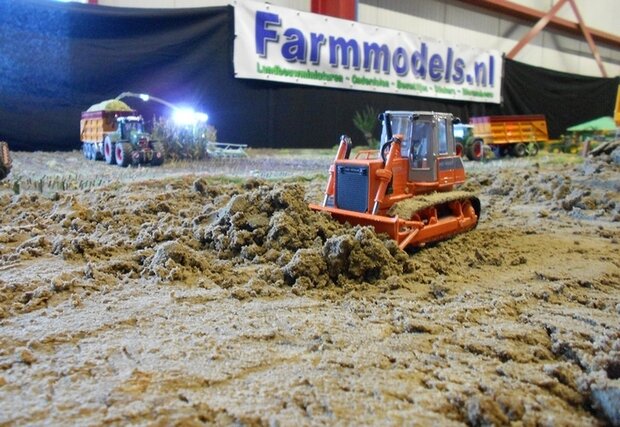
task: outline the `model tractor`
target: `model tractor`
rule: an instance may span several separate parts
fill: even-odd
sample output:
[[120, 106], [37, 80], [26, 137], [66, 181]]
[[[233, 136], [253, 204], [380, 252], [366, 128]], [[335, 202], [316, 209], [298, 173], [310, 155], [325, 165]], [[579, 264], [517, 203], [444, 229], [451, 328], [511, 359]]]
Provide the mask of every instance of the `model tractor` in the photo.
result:
[[12, 162], [9, 150], [8, 144], [4, 141], [0, 141], [0, 180], [4, 179], [8, 175], [10, 171], [12, 166]]
[[456, 190], [457, 186], [465, 182], [465, 173], [461, 157], [456, 152], [453, 125], [459, 121], [448, 113], [387, 111], [379, 116], [383, 126], [380, 149], [362, 151], [351, 159], [351, 138], [342, 136], [334, 162], [331, 166], [323, 203], [309, 205], [314, 210], [327, 212], [339, 221], [354, 224], [373, 226], [377, 233], [386, 233], [397, 242], [400, 248], [423, 246], [428, 243], [445, 239], [476, 228], [480, 214], [480, 200], [471, 193]]
[[81, 123], [81, 138], [83, 145], [83, 152], [86, 159], [93, 160], [104, 160], [109, 164], [116, 164], [123, 167], [141, 164], [161, 165], [164, 160], [164, 153], [163, 144], [151, 140], [150, 135], [144, 131], [144, 122], [141, 116], [136, 115], [135, 111], [119, 100], [111, 100], [94, 105], [82, 114]]
[[482, 156], [483, 142], [480, 138], [476, 139], [474, 135], [474, 127], [475, 126], [461, 123], [455, 123], [453, 129], [453, 133], [455, 141], [455, 150], [457, 155], [461, 156], [466, 155], [471, 160], [476, 154], [479, 158]]

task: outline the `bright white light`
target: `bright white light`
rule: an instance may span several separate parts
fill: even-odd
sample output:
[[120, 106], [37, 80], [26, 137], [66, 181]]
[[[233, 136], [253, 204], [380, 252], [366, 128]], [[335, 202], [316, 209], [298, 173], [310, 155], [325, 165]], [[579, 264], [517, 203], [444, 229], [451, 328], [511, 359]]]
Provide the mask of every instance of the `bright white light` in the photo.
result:
[[173, 120], [179, 125], [191, 125], [195, 124], [195, 112], [191, 109], [178, 109], [174, 111]]
[[173, 116], [173, 120], [179, 125], [195, 125], [201, 122], [206, 122], [208, 119], [208, 115], [204, 113], [198, 112], [188, 108], [182, 109], [176, 109]]
[[149, 101], [150, 97], [148, 94], [139, 94], [140, 99], [141, 99], [146, 102]]

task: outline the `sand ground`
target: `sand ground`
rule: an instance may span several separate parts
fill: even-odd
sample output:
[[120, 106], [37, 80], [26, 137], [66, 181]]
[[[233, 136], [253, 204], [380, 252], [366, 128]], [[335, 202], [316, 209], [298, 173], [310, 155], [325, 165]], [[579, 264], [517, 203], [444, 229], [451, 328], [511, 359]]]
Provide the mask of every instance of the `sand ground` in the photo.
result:
[[255, 151], [246, 159], [225, 159], [126, 169], [84, 161], [78, 153], [13, 153], [13, 171], [0, 187], [0, 425], [80, 424], [213, 425], [620, 425], [620, 167], [607, 155], [584, 161], [572, 156], [541, 153], [536, 157], [465, 164], [470, 179], [464, 188], [478, 193], [483, 206], [479, 226], [471, 232], [419, 250], [400, 251], [392, 242], [364, 228], [344, 226], [306, 207], [321, 197], [331, 153]]

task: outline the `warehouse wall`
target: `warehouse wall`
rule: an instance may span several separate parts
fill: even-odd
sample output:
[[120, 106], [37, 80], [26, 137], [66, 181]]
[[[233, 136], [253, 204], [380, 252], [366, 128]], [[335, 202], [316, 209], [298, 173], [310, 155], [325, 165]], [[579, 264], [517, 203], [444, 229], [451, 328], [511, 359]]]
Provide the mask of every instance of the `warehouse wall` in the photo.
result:
[[[589, 26], [600, 30], [614, 34], [618, 34], [618, 20], [620, 16], [620, 3], [616, 0], [598, 0], [594, 1], [582, 0], [577, 0], [576, 2], [582, 17]], [[539, 10], [549, 10], [556, 1], [550, 0], [512, 0], [516, 3]], [[572, 9], [568, 5], [564, 5], [558, 12], [559, 17], [574, 21], [575, 19]]]
[[[506, 53], [530, 30], [532, 23], [514, 20], [508, 17], [492, 14], [486, 10], [474, 8], [456, 0], [359, 0], [358, 21], [363, 23], [393, 28], [442, 40], [485, 48], [492, 48]], [[524, 63], [570, 73], [600, 77], [600, 71], [583, 37], [566, 36], [554, 31], [545, 30], [526, 46], [515, 59]], [[592, 7], [593, 2], [586, 0], [575, 0], [588, 27], [618, 35], [618, 18], [620, 14], [620, 0], [596, 0], [596, 7]], [[228, 0], [99, 0], [100, 5], [163, 8], [215, 6], [228, 4]], [[620, 76], [620, 49], [615, 49], [599, 44], [598, 48], [609, 76]], [[269, 0], [271, 4], [309, 12], [311, 0]], [[511, 0], [525, 6], [544, 11], [552, 7], [554, 0]], [[568, 3], [560, 9], [558, 16], [573, 21], [577, 21]]]
[[[468, 45], [496, 49], [505, 53], [511, 50], [520, 39], [530, 30], [532, 23], [514, 20], [506, 16], [490, 14], [487, 10], [474, 8], [456, 0], [412, 0], [405, 2], [394, 0], [360, 0], [358, 21], [421, 34], [450, 42], [458, 42]], [[545, 30], [527, 45], [515, 59], [528, 64], [581, 75], [600, 76], [600, 71], [584, 38], [563, 35], [555, 31]], [[597, 7], [593, 8], [592, 3], [585, 0], [577, 0], [578, 7], [588, 26], [614, 34], [618, 33], [618, 26], [613, 24], [613, 17], [620, 17], [620, 3], [615, 0], [597, 0]], [[609, 76], [620, 75], [620, 50], [598, 44], [598, 48]], [[552, 0], [522, 0], [516, 2], [543, 11], [551, 9]], [[560, 11], [561, 16], [572, 21], [576, 20], [569, 5], [565, 5]]]

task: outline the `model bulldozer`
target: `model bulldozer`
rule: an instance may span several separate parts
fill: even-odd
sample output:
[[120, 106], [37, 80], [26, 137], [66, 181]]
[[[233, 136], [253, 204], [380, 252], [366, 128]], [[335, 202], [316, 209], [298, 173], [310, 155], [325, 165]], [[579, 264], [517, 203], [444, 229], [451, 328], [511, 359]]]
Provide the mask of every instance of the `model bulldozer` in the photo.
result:
[[449, 113], [388, 111], [379, 116], [383, 126], [380, 149], [360, 151], [355, 158], [351, 158], [351, 139], [343, 134], [334, 162], [330, 168], [324, 199], [322, 205], [310, 204], [312, 210], [328, 212], [339, 221], [353, 224], [373, 226], [377, 233], [386, 233], [397, 242], [400, 248], [423, 246], [428, 243], [445, 239], [476, 228], [480, 214], [480, 200], [469, 192], [454, 190], [465, 181], [464, 165], [456, 150], [452, 126], [460, 121]]

